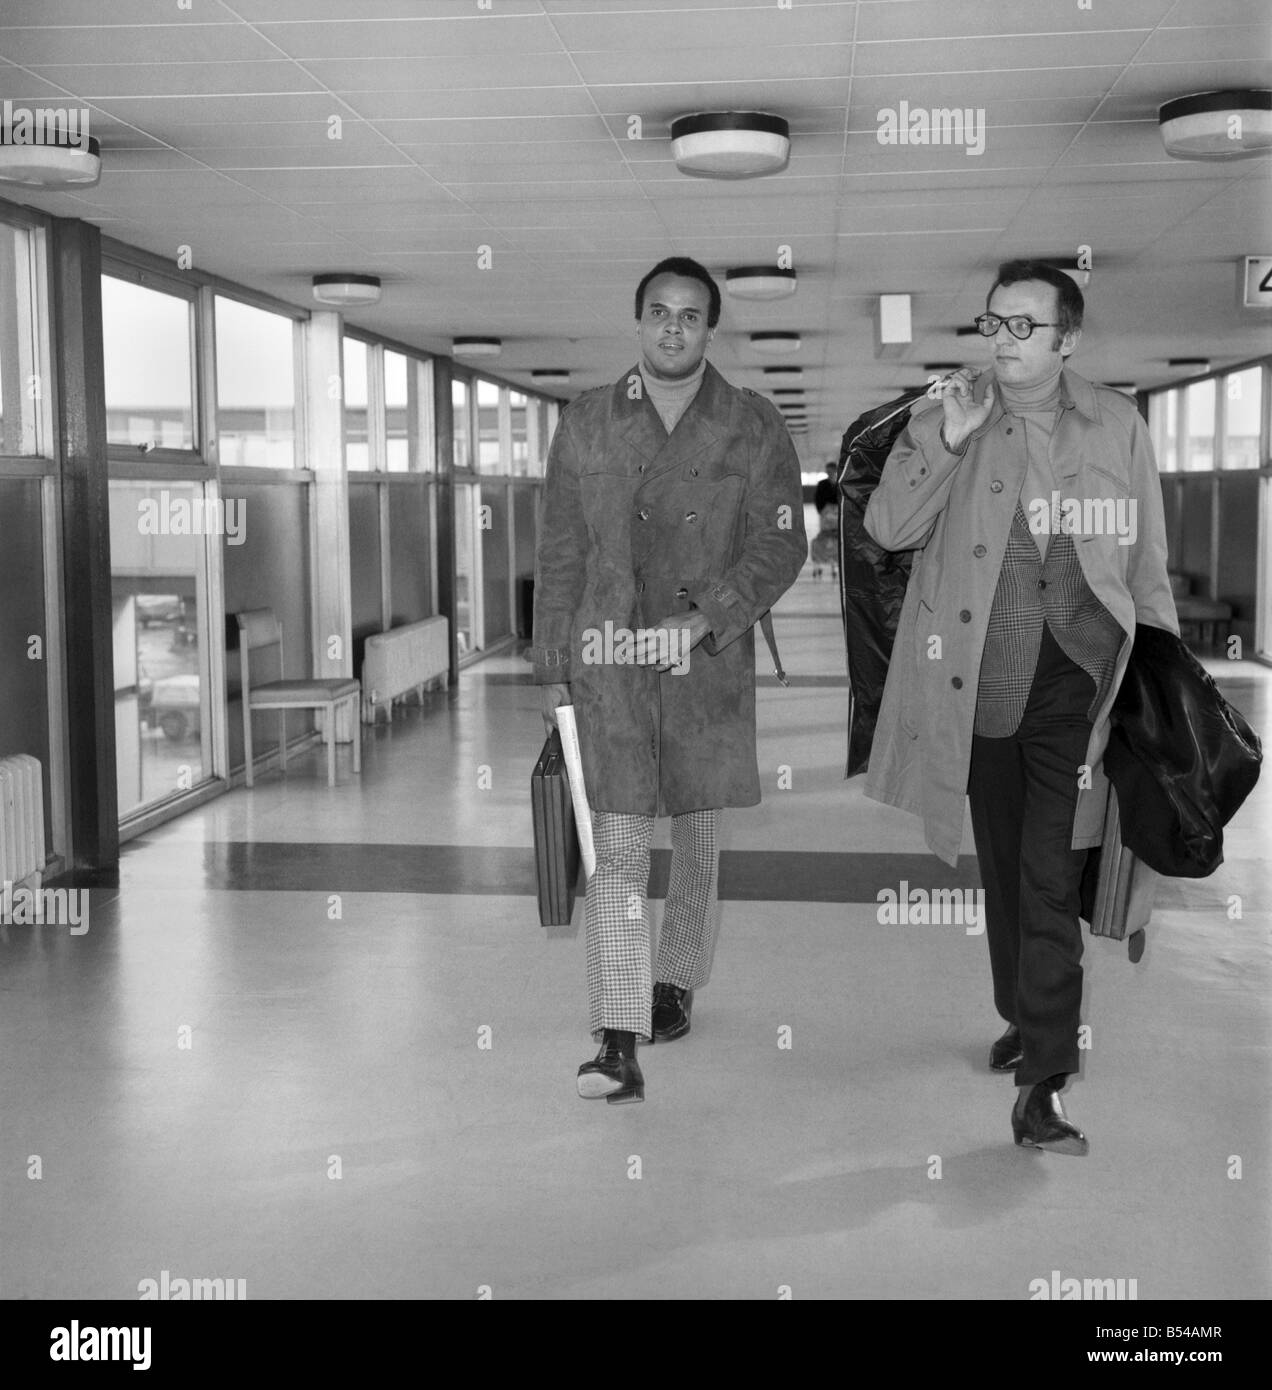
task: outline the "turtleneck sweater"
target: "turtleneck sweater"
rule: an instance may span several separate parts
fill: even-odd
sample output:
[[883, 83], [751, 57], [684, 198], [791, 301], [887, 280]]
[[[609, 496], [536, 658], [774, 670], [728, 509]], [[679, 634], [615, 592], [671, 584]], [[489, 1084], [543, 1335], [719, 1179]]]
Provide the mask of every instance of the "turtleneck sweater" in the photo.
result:
[[[1049, 513], [1055, 482], [1049, 459], [1050, 442], [1061, 404], [1060, 381], [1062, 367], [1053, 376], [1033, 386], [1019, 387], [995, 378], [995, 385], [1005, 412], [1022, 420], [1027, 456], [1027, 466], [1019, 500], [1028, 518], [1032, 518], [1030, 504], [1036, 499], [1045, 499]], [[1050, 531], [1032, 533], [1041, 555], [1045, 558], [1051, 537]]]
[[651, 402], [657, 411], [669, 435], [673, 432], [677, 424], [697, 394], [705, 375], [706, 361], [704, 356], [695, 371], [685, 378], [672, 382], [665, 382], [652, 377], [641, 362], [639, 368], [645, 389]]

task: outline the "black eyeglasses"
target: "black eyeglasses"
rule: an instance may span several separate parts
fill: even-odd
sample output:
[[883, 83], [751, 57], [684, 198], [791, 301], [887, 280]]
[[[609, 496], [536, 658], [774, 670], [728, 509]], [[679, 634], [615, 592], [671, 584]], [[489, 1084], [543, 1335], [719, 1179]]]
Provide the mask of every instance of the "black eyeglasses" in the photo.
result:
[[989, 313], [983, 313], [974, 320], [975, 325], [981, 335], [987, 338], [995, 336], [1002, 324], [1006, 323], [1012, 335], [1021, 340], [1027, 340], [1036, 328], [1042, 327], [1059, 326], [1054, 323], [1038, 323], [1026, 316], [1013, 316], [1005, 319]]

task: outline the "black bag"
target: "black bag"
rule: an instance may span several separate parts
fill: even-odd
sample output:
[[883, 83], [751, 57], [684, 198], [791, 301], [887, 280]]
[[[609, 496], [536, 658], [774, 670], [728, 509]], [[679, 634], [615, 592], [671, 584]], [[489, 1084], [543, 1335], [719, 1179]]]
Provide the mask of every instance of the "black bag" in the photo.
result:
[[544, 744], [531, 776], [531, 792], [539, 913], [542, 927], [568, 925], [572, 917], [580, 860], [580, 850], [560, 734], [555, 728]]
[[1261, 742], [1242, 715], [1231, 707], [1182, 640], [1165, 630], [1138, 623], [1128, 666], [1112, 710], [1110, 736], [1104, 759], [1105, 770], [1118, 798], [1123, 843], [1160, 874], [1190, 878], [1208, 877], [1223, 860], [1223, 829], [1257, 782], [1261, 760]]
[[842, 439], [839, 463], [839, 567], [841, 610], [844, 624], [850, 686], [846, 775], [850, 777], [866, 768], [877, 722], [892, 649], [912, 565], [912, 552], [896, 552], [882, 549], [864, 529], [864, 513], [896, 439], [908, 422], [913, 404], [926, 393], [924, 388], [918, 388], [862, 415], [849, 426]]

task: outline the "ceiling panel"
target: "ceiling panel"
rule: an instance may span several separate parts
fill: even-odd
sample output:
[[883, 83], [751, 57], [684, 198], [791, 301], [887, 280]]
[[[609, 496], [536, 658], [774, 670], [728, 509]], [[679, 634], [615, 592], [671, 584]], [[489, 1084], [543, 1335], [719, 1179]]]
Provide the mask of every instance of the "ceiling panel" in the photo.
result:
[[[1236, 258], [1272, 246], [1267, 161], [1220, 166], [1171, 160], [1161, 147], [1156, 108], [1171, 96], [1208, 87], [1272, 84], [1272, 25], [1264, 5], [1228, 0], [1096, 0], [1089, 11], [1063, 0], [794, 0], [789, 10], [767, 0], [499, 0], [486, 12], [466, 0], [201, 0], [189, 14], [154, 0], [0, 0], [0, 94], [29, 104], [86, 106], [105, 155], [102, 184], [79, 194], [8, 194], [59, 215], [87, 217], [115, 237], [167, 257], [189, 244], [200, 267], [305, 306], [312, 274], [335, 269], [380, 273], [385, 297], [349, 321], [426, 349], [444, 350], [459, 331], [500, 335], [507, 345], [492, 369], [528, 385], [532, 366], [569, 365], [571, 395], [627, 369], [635, 354], [631, 291], [648, 266], [666, 254], [692, 254], [721, 274], [731, 265], [770, 262], [789, 245], [802, 280], [792, 300], [727, 304], [712, 355], [728, 376], [758, 388], [773, 385], [745, 338], [756, 327], [796, 328], [814, 425], [798, 446], [808, 460], [834, 452], [844, 424], [921, 373], [922, 361], [964, 359], [979, 348], [952, 331], [979, 311], [994, 264], [1013, 254], [1062, 255], [1088, 243], [1096, 259], [1079, 370], [1159, 385], [1186, 324], [1189, 347], [1232, 362], [1261, 350], [1269, 329], [1235, 309]], [[712, 107], [777, 111], [789, 120], [794, 144], [788, 168], [764, 180], [692, 180], [675, 171], [666, 137], [675, 116]], [[880, 145], [880, 111], [957, 108], [984, 122], [984, 145]], [[876, 296], [886, 289], [914, 294], [915, 340], [898, 360], [874, 356]], [[493, 247], [493, 269], [478, 270], [477, 247]]]

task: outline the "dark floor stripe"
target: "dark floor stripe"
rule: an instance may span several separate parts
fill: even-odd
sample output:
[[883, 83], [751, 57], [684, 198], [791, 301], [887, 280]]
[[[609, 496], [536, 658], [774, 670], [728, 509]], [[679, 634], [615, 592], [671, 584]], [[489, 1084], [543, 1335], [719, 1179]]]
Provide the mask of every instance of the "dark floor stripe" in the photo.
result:
[[[213, 890], [412, 893], [533, 896], [537, 893], [533, 851], [523, 848], [337, 843], [211, 842], [200, 845], [163, 845], [162, 877], [179, 876], [185, 884]], [[978, 887], [980, 882], [975, 857], [966, 856], [955, 870], [928, 854], [843, 853], [807, 851], [727, 851], [721, 854], [719, 883], [721, 900], [791, 902], [877, 902], [880, 888], [898, 888], [901, 882], [924, 889]], [[671, 851], [654, 850], [651, 867], [650, 896], [665, 898]], [[120, 874], [125, 887], [157, 880], [139, 864], [135, 876], [129, 873], [131, 852], [151, 843], [141, 838], [126, 847]]]

